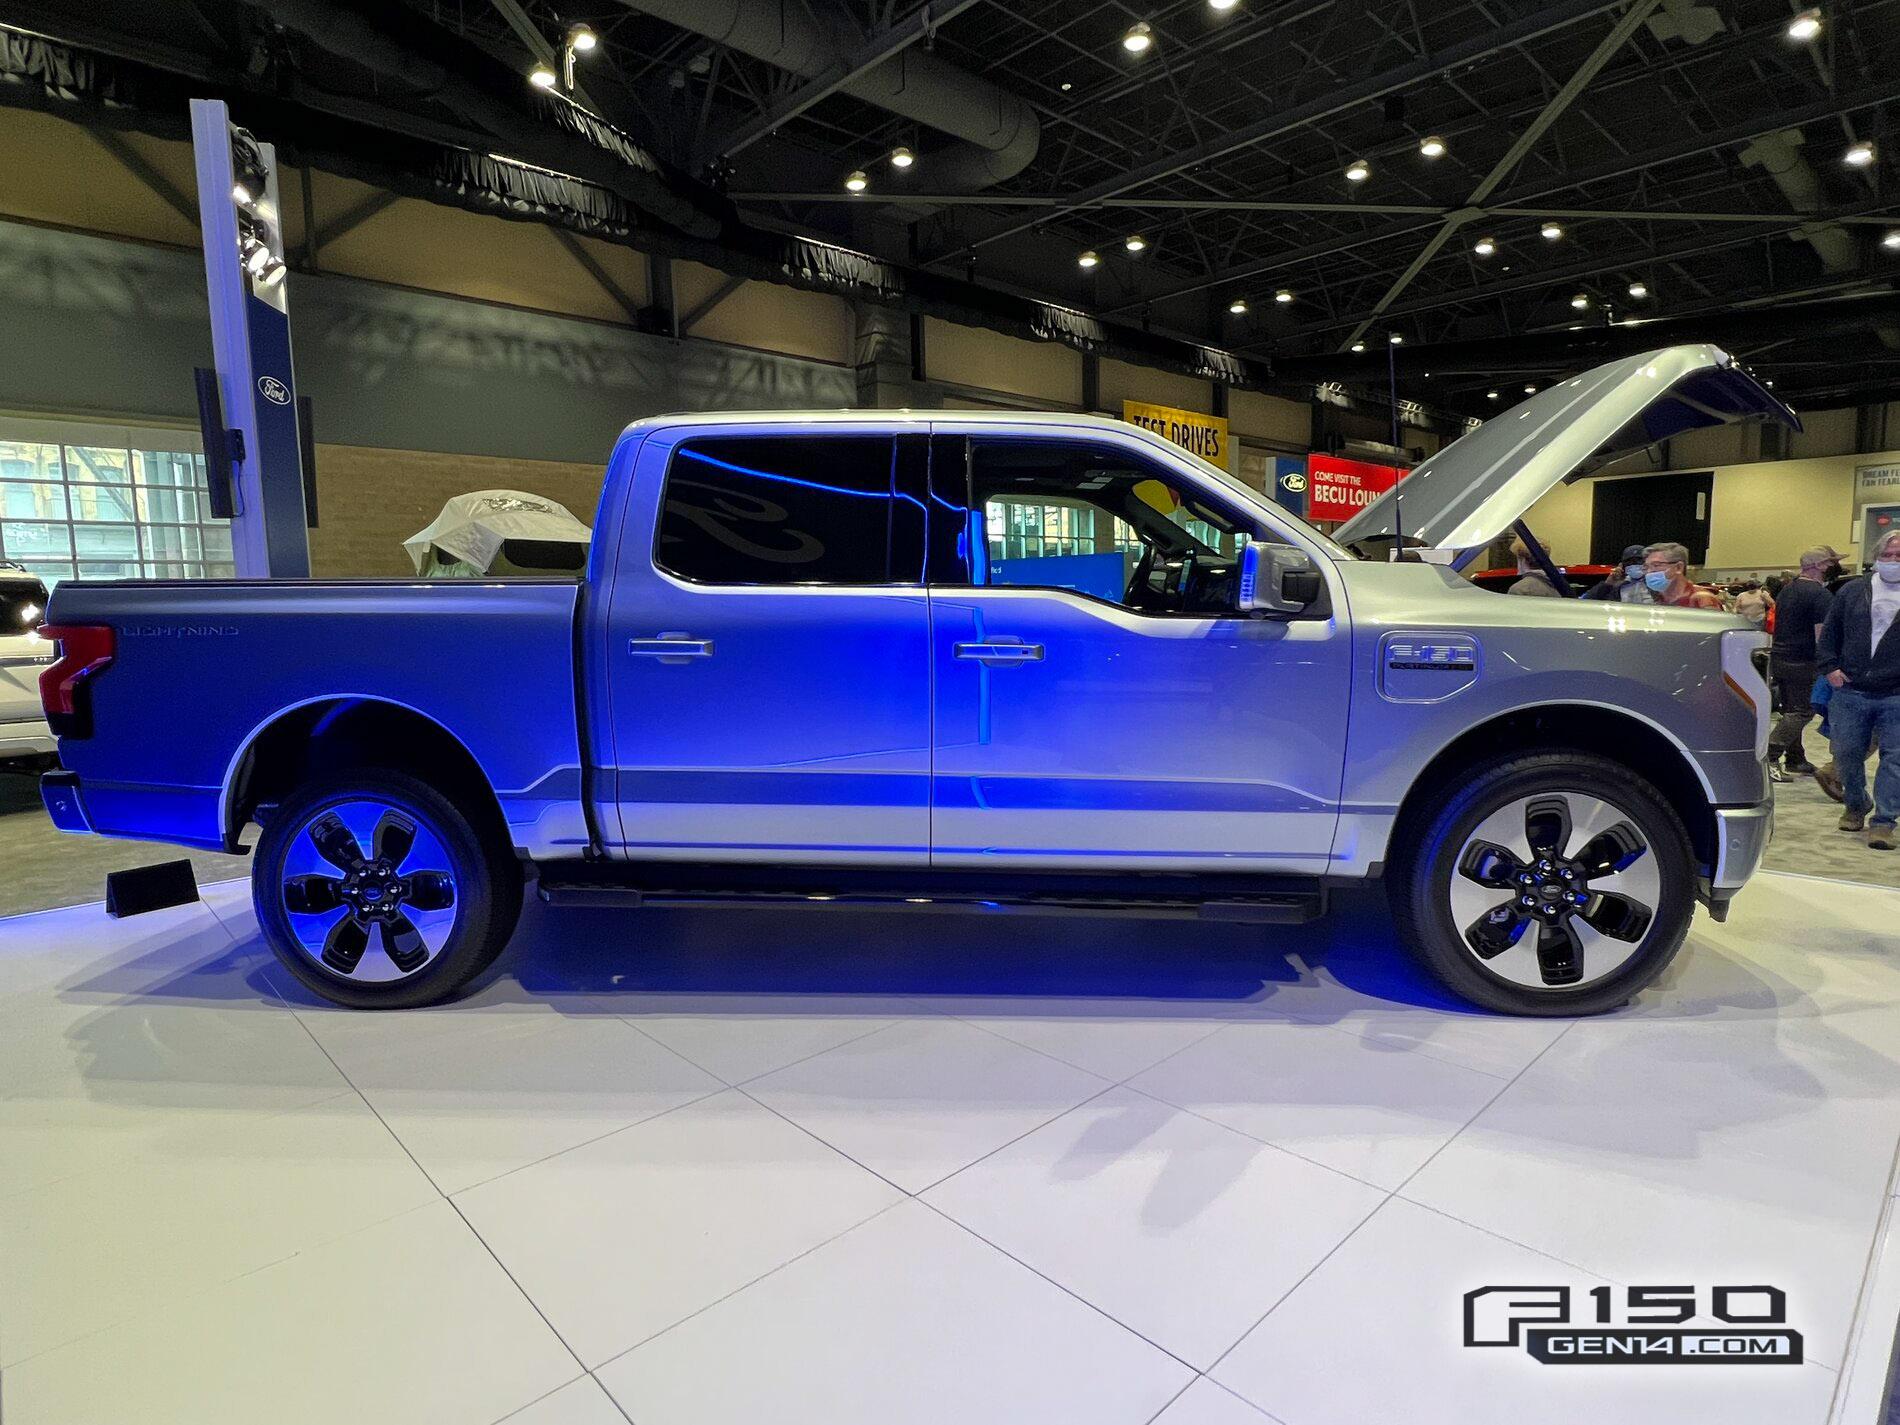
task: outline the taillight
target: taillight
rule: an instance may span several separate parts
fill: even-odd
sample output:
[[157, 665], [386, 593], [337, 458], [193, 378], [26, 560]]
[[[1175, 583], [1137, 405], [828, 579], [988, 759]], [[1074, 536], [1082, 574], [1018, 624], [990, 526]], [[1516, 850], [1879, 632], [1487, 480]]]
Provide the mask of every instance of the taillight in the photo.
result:
[[59, 657], [41, 673], [39, 679], [41, 702], [51, 730], [58, 736], [83, 738], [92, 735], [89, 682], [112, 662], [116, 645], [112, 628], [104, 626], [66, 626], [44, 625], [38, 630], [40, 638], [56, 643]]

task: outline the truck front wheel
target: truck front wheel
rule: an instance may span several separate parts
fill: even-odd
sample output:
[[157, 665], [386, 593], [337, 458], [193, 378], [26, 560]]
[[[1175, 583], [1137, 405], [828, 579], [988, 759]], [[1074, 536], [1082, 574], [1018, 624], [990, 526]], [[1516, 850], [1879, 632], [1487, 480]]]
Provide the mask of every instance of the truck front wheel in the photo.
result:
[[434, 788], [401, 772], [367, 767], [315, 777], [286, 798], [266, 823], [254, 857], [253, 898], [261, 928], [278, 959], [302, 984], [330, 1001], [353, 1008], [402, 1008], [442, 999], [489, 964], [505, 945], [519, 916], [522, 872], [499, 835], [485, 834], [463, 810]]
[[1465, 771], [1409, 810], [1396, 833], [1389, 896], [1400, 933], [1433, 973], [1456, 994], [1487, 1008], [1520, 1015], [1585, 1015], [1615, 1009], [1657, 978], [1675, 955], [1693, 918], [1695, 869], [1686, 833], [1676, 813], [1647, 781], [1609, 759], [1578, 753], [1540, 753], [1508, 758]]

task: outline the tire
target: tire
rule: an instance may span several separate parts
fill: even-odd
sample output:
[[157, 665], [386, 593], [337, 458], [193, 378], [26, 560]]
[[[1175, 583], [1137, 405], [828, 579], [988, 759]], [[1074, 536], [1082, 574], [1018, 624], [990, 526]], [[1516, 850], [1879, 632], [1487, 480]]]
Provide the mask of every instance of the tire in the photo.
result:
[[1678, 952], [1694, 915], [1696, 870], [1689, 840], [1680, 818], [1650, 783], [1617, 763], [1594, 755], [1548, 752], [1505, 758], [1461, 770], [1405, 816], [1396, 831], [1387, 892], [1401, 937], [1432, 973], [1455, 994], [1485, 1008], [1522, 1016], [1587, 1016], [1619, 1007], [1658, 977]]
[[443, 1000], [489, 965], [507, 944], [520, 912], [523, 873], [505, 842], [432, 786], [399, 771], [365, 767], [319, 775], [298, 788], [269, 816], [253, 858], [253, 900], [263, 934], [280, 962], [303, 985], [334, 1004], [363, 1009], [408, 1008]]

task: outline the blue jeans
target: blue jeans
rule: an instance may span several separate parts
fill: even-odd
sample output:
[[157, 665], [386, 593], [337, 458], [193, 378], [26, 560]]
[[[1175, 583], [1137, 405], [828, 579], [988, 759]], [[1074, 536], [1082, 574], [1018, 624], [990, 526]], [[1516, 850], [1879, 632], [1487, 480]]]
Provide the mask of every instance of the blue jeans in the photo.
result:
[[[1831, 746], [1845, 795], [1845, 806], [1852, 811], [1866, 812], [1871, 808], [1873, 821], [1890, 824], [1900, 820], [1900, 694], [1874, 696], [1859, 691], [1850, 684], [1834, 692], [1828, 706]], [[1870, 804], [1865, 764], [1874, 737], [1878, 738], [1880, 755]]]

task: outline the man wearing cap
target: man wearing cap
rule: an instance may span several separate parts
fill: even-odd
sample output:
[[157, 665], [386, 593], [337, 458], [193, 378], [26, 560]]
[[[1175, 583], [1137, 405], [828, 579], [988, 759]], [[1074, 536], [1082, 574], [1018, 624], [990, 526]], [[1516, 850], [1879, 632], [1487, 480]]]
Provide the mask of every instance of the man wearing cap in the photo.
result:
[[1582, 599], [1644, 604], [1652, 604], [1657, 601], [1644, 582], [1645, 545], [1635, 544], [1625, 548], [1621, 556], [1618, 569], [1582, 595]]
[[[1835, 597], [1817, 641], [1817, 667], [1835, 690], [1828, 706], [1832, 743], [1845, 794], [1841, 830], [1858, 831], [1864, 827], [1869, 848], [1894, 850], [1900, 811], [1900, 631], [1900, 533], [1888, 534], [1875, 549], [1871, 572], [1844, 586]], [[1877, 739], [1881, 752], [1869, 799], [1865, 763], [1871, 746]]]
[[1816, 675], [1816, 642], [1834, 599], [1825, 586], [1826, 571], [1838, 558], [1828, 546], [1816, 546], [1801, 553], [1799, 575], [1784, 586], [1775, 601], [1775, 629], [1771, 651], [1771, 668], [1781, 712], [1768, 743], [1771, 769], [1784, 763], [1788, 773], [1810, 774], [1815, 770], [1805, 753], [1801, 734], [1813, 715], [1810, 694]]

